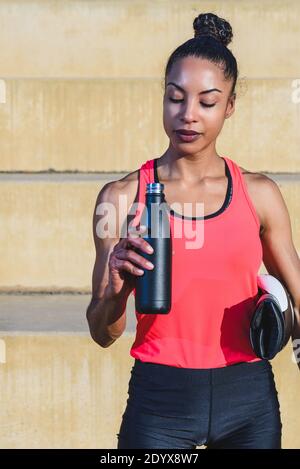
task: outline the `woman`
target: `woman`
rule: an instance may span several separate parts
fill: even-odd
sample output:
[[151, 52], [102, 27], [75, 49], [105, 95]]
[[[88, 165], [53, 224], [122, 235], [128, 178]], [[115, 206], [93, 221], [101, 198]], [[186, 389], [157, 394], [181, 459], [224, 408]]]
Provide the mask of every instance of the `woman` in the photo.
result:
[[[129, 386], [129, 396], [118, 435], [118, 448], [194, 448], [203, 444], [208, 448], [280, 448], [282, 426], [277, 392], [270, 362], [259, 358], [254, 354], [249, 341], [249, 325], [258, 292], [257, 275], [262, 259], [268, 271], [283, 282], [293, 299], [299, 337], [300, 262], [292, 241], [289, 214], [277, 185], [265, 175], [246, 171], [229, 158], [219, 156], [216, 150], [216, 140], [226, 119], [233, 115], [236, 95], [235, 89], [238, 73], [236, 60], [227, 46], [233, 37], [229, 22], [213, 14], [199, 14], [193, 22], [195, 37], [180, 45], [171, 55], [166, 66], [163, 111], [164, 128], [170, 140], [168, 148], [161, 157], [149, 160], [136, 171], [117, 181], [105, 185], [99, 194], [96, 205], [108, 202], [119, 208], [119, 195], [128, 195], [128, 209], [134, 201], [145, 202], [145, 189], [148, 182], [162, 182], [168, 206], [192, 202], [192, 212], [170, 211], [171, 233], [183, 223], [188, 223], [191, 231], [204, 233], [201, 246], [187, 248], [185, 235], [173, 239], [172, 292], [172, 308], [168, 315], [137, 315], [137, 334], [129, 354], [135, 359]], [[100, 218], [94, 210], [94, 236], [96, 248], [96, 260], [93, 275], [93, 298], [86, 312], [92, 337], [101, 347], [108, 347], [123, 333], [126, 324], [125, 309], [128, 296], [134, 289], [134, 279], [146, 269], [154, 268], [135, 249], [147, 252], [148, 242], [130, 230], [122, 237], [100, 238], [97, 234], [97, 224]], [[138, 227], [138, 213], [121, 218], [120, 224], [131, 222], [133, 227]], [[200, 217], [196, 202], [203, 204], [204, 210]]]

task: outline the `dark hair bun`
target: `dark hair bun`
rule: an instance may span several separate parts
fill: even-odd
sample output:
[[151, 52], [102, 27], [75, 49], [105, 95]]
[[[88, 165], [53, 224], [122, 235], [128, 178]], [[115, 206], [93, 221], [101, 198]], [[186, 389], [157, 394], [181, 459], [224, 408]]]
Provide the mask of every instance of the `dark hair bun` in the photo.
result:
[[203, 13], [205, 14], [200, 14], [194, 19], [193, 26], [195, 33], [194, 37], [196, 38], [202, 36], [211, 36], [226, 46], [230, 43], [233, 36], [232, 29], [229, 23], [225, 19], [221, 18], [216, 15], [212, 13]]

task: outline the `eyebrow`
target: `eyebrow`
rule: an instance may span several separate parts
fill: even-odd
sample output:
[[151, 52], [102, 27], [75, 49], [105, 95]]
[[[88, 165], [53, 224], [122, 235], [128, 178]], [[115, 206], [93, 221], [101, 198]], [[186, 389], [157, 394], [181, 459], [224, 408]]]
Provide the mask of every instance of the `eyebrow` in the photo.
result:
[[[199, 92], [200, 96], [202, 94], [206, 94], [213, 91], [217, 91], [221, 93], [222, 93], [222, 91], [216, 88], [211, 88], [213, 89], [210, 89]], [[184, 92], [185, 91], [182, 87], [177, 84], [173, 82], [169, 82], [168, 81], [167, 86], [169, 85], [173, 85], [180, 90]]]

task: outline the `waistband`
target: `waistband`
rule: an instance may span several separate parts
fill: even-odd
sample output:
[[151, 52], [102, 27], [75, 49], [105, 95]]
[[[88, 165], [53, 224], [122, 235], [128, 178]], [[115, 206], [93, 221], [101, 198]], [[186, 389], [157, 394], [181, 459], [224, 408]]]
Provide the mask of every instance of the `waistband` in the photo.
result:
[[142, 371], [146, 374], [162, 377], [166, 379], [182, 379], [188, 381], [203, 383], [224, 383], [235, 379], [239, 379], [259, 375], [259, 374], [268, 372], [273, 374], [271, 363], [265, 359], [253, 362], [243, 362], [218, 368], [199, 369], [193, 368], [184, 368], [149, 362], [143, 362], [139, 359], [135, 359], [134, 366], [133, 368], [138, 371]]

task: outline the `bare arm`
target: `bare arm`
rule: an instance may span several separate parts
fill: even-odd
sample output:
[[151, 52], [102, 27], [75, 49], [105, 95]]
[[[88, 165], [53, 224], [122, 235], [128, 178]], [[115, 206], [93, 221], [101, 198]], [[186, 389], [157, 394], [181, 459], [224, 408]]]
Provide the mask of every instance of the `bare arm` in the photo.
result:
[[91, 335], [94, 341], [104, 348], [109, 347], [115, 340], [121, 336], [125, 329], [126, 325], [126, 308], [127, 298], [125, 295], [118, 298], [110, 297], [104, 293], [102, 297], [98, 298], [92, 298], [87, 310], [87, 318]]
[[[137, 235], [128, 233], [125, 223], [127, 224], [127, 213], [121, 215], [119, 211], [120, 182], [116, 181], [105, 185], [100, 192], [96, 201], [93, 217], [93, 234], [96, 252], [96, 256], [92, 279], [92, 298], [86, 313], [91, 335], [94, 341], [103, 347], [108, 347], [118, 338], [122, 335], [126, 327], [126, 306], [128, 297], [135, 285], [135, 275], [139, 275], [137, 267], [147, 268], [145, 264], [146, 259], [133, 251], [134, 246], [144, 250], [148, 243]], [[131, 201], [130, 186], [121, 184], [122, 194], [128, 195], [128, 200]], [[100, 213], [98, 204], [110, 204], [111, 211], [107, 213], [107, 207]], [[104, 232], [103, 227], [109, 225], [107, 236], [103, 236]], [[119, 227], [122, 226], [122, 233]]]
[[114, 246], [118, 243], [119, 239], [116, 235], [100, 238], [97, 227], [98, 223], [105, 217], [97, 214], [97, 207], [102, 203], [112, 202], [114, 189], [114, 185], [110, 183], [104, 186], [98, 195], [95, 206], [93, 216], [93, 236], [96, 254], [92, 278], [92, 298], [86, 313], [90, 331], [92, 338], [100, 345], [104, 347], [108, 346], [114, 342], [123, 332], [126, 326], [126, 319], [125, 314], [127, 295], [124, 290], [117, 298], [107, 294], [107, 289], [109, 277], [108, 266], [109, 258]]

